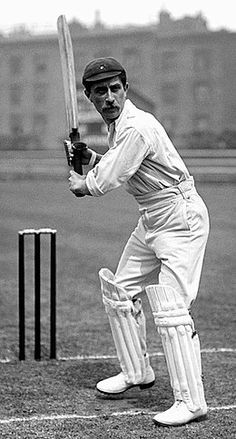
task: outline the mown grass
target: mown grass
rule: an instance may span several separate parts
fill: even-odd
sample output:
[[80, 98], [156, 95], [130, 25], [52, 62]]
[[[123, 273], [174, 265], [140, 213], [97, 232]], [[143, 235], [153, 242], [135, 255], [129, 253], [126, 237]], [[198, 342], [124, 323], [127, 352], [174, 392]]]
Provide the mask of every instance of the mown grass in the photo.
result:
[[[163, 357], [152, 358], [158, 381], [153, 390], [142, 392], [133, 388], [126, 397], [114, 401], [99, 399], [94, 390], [97, 380], [120, 370], [116, 361], [76, 362], [47, 361], [48, 351], [48, 316], [49, 308], [47, 287], [48, 279], [47, 265], [48, 257], [46, 242], [43, 247], [44, 264], [42, 268], [42, 351], [45, 361], [38, 363], [32, 362], [33, 348], [33, 324], [32, 267], [28, 263], [27, 274], [27, 362], [18, 363], [17, 266], [17, 231], [23, 228], [49, 226], [57, 229], [57, 320], [58, 356], [71, 356], [79, 354], [96, 355], [115, 354], [109, 327], [102, 303], [97, 272], [103, 266], [114, 270], [123, 247], [138, 218], [137, 206], [132, 198], [120, 189], [99, 199], [90, 198], [77, 199], [69, 192], [66, 181], [8, 180], [1, 182], [0, 257], [1, 274], [0, 279], [0, 358], [10, 358], [10, 363], [1, 365], [1, 401], [0, 418], [29, 416], [49, 413], [56, 414], [73, 413], [102, 415], [95, 420], [73, 420], [18, 423], [0, 426], [1, 437], [30, 438], [39, 437], [54, 438], [152, 438], [156, 437], [169, 438], [231, 438], [235, 437], [235, 410], [218, 412], [210, 411], [208, 422], [175, 429], [156, 429], [152, 424], [151, 415], [146, 414], [133, 417], [116, 418], [109, 416], [113, 412], [137, 409], [152, 412], [169, 407], [172, 397]], [[202, 348], [235, 348], [235, 277], [236, 245], [235, 222], [235, 184], [218, 185], [202, 183], [197, 186], [209, 209], [211, 220], [211, 232], [207, 249], [198, 299], [193, 311], [201, 339]], [[235, 398], [234, 380], [235, 353], [216, 354], [202, 354], [208, 402], [211, 407], [234, 404]], [[147, 302], [144, 298], [144, 305], [146, 309], [149, 351], [154, 352], [162, 350]], [[29, 238], [28, 259], [32, 262], [33, 250], [32, 243]]]

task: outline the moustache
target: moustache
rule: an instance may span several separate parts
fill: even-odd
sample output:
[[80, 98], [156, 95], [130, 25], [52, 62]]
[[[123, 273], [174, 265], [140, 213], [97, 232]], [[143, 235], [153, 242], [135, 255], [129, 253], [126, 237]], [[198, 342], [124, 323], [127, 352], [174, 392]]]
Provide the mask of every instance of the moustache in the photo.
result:
[[105, 107], [104, 106], [103, 111], [115, 110], [119, 110], [119, 107], [115, 105], [110, 105]]

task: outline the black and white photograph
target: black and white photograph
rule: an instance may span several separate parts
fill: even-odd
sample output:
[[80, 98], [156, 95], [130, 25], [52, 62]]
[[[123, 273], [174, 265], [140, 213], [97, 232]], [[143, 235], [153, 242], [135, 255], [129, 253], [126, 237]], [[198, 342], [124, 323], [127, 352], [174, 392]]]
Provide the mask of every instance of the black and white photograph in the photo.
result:
[[4, 4], [0, 19], [0, 303], [0, 439], [234, 439], [236, 435], [235, 371], [236, 367], [235, 315], [236, 223], [236, 36], [235, 7], [233, 0], [223, 2], [175, 0], [136, 2], [92, 0], [87, 4], [74, 1], [40, 2], [10, 0]]

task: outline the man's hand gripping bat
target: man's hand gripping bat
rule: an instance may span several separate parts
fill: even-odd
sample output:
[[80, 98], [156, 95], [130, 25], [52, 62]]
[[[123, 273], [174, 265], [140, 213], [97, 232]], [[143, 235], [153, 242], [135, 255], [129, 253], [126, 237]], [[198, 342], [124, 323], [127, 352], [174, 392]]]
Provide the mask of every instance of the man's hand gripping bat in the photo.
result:
[[68, 165], [73, 167], [76, 172], [81, 175], [83, 174], [82, 163], [82, 151], [87, 147], [86, 144], [80, 141], [78, 108], [77, 103], [77, 98], [75, 74], [74, 60], [72, 43], [69, 28], [67, 24], [65, 15], [59, 16], [57, 21], [58, 37], [60, 54], [64, 89], [66, 114], [68, 131], [71, 142], [67, 141], [64, 142]]

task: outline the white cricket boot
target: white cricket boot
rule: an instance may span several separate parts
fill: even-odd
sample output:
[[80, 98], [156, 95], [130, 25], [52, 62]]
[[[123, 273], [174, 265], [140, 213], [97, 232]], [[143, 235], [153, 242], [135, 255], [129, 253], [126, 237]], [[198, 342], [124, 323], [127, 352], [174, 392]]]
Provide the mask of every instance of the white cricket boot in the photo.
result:
[[206, 406], [194, 412], [190, 411], [184, 401], [176, 401], [171, 408], [165, 411], [154, 416], [153, 420], [155, 424], [165, 426], [178, 426], [186, 424], [192, 421], [200, 421], [206, 419], [207, 410]]
[[127, 383], [125, 375], [122, 371], [117, 375], [103, 380], [97, 383], [96, 389], [100, 392], [106, 394], [119, 394], [124, 392], [133, 387], [138, 386], [142, 390], [149, 388], [153, 386], [155, 382], [155, 375], [153, 370], [150, 364], [148, 354], [145, 358], [146, 372], [145, 377], [143, 381], [138, 383], [139, 384]]

